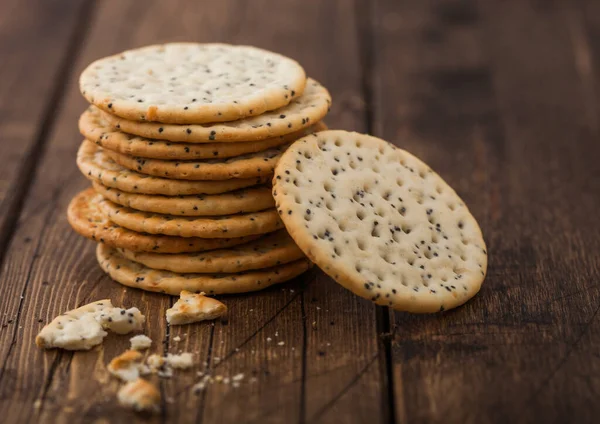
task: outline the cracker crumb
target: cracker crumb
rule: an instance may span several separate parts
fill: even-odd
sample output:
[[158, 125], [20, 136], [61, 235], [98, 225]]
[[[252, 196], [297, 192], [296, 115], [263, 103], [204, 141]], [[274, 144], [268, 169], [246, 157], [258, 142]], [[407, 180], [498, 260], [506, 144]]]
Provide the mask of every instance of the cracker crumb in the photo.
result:
[[144, 335], [137, 335], [131, 338], [130, 337], [131, 349], [136, 350], [143, 350], [147, 349], [151, 346], [152, 342], [152, 341], [148, 336]]
[[178, 355], [168, 354], [166, 360], [169, 365], [174, 368], [179, 369], [187, 369], [193, 366], [193, 358], [191, 353], [186, 352]]
[[213, 320], [221, 316], [227, 311], [227, 307], [221, 302], [213, 298], [204, 296], [204, 293], [194, 293], [184, 290], [180, 292], [180, 297], [174, 305], [166, 311], [166, 316], [167, 322], [171, 325], [182, 325], [207, 320]]
[[281, 346], [285, 345], [285, 342], [283, 341], [281, 341], [277, 343], [280, 347]]
[[134, 381], [139, 378], [142, 364], [142, 354], [136, 350], [128, 350], [111, 360], [107, 367], [108, 372], [123, 381]]
[[139, 411], [150, 411], [154, 412], [158, 411], [160, 402], [160, 392], [154, 385], [146, 380], [140, 378], [124, 385], [118, 392], [117, 397], [120, 404], [126, 407]]
[[175, 336], [174, 338], [173, 336], [173, 341], [178, 342], [179, 342], [181, 341], [181, 337], [179, 336]]

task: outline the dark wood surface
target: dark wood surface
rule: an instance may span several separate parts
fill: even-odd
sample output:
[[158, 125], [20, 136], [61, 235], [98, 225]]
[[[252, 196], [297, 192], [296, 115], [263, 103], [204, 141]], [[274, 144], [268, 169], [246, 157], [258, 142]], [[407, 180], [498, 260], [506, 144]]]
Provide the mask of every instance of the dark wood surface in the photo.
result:
[[[387, 0], [279, 0], [159, 1], [0, 0], [0, 282], [0, 422], [202, 422], [418, 423], [595, 422], [600, 411], [600, 220], [600, 1], [504, 0], [403, 1]], [[128, 48], [175, 40], [255, 44], [297, 58], [311, 75], [329, 88], [335, 101], [327, 122], [330, 127], [367, 132], [387, 139], [421, 157], [456, 188], [482, 226], [490, 255], [488, 276], [479, 295], [463, 307], [442, 314], [422, 316], [392, 312], [355, 297], [315, 269], [292, 282], [251, 295], [224, 297], [231, 313], [214, 324], [168, 329], [162, 315], [174, 299], [118, 286], [102, 273], [94, 259], [94, 244], [71, 231], [64, 212], [71, 197], [88, 184], [75, 167], [75, 153], [80, 142], [76, 119], [86, 106], [77, 89], [78, 74], [90, 61]], [[246, 374], [240, 388], [214, 384], [198, 396], [190, 391], [202, 366], [159, 383], [164, 400], [159, 416], [138, 416], [119, 407], [114, 400], [118, 383], [108, 376], [104, 365], [128, 346], [128, 337], [109, 336], [103, 347], [87, 352], [40, 351], [32, 341], [41, 327], [59, 313], [105, 296], [120, 304], [139, 307], [148, 317], [146, 331], [160, 352], [190, 351], [216, 375]]]

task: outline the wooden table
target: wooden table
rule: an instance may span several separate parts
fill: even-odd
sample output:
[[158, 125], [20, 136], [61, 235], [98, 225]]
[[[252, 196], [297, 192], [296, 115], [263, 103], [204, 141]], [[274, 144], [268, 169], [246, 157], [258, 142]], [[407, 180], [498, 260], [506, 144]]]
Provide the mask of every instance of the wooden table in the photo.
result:
[[[1, 0], [0, 5], [0, 283], [0, 422], [191, 422], [446, 423], [597, 422], [600, 405], [600, 72], [600, 1], [530, 0], [482, 1], [366, 0], [267, 0], [161, 1]], [[172, 40], [217, 41], [253, 44], [292, 56], [331, 91], [335, 102], [327, 122], [330, 127], [368, 132], [387, 139], [423, 158], [461, 194], [482, 226], [490, 254], [489, 274], [479, 295], [463, 307], [442, 314], [419, 316], [393, 312], [357, 298], [316, 269], [287, 284], [250, 295], [226, 297], [229, 319], [191, 327], [167, 328], [163, 316], [173, 298], [124, 288], [108, 279], [96, 264], [93, 243], [72, 232], [64, 214], [71, 196], [88, 185], [75, 166], [75, 153], [81, 141], [76, 122], [85, 105], [77, 89], [78, 74], [90, 61], [128, 48]], [[120, 408], [114, 401], [118, 383], [107, 375], [105, 364], [128, 346], [128, 337], [109, 336], [103, 347], [89, 352], [41, 351], [32, 342], [43, 324], [65, 310], [108, 296], [118, 305], [138, 306], [148, 317], [147, 332], [160, 352], [192, 351], [200, 364], [193, 370], [159, 382], [164, 401], [159, 416], [141, 417]], [[197, 395], [190, 391], [205, 360], [212, 375], [246, 374], [240, 388], [216, 383]]]

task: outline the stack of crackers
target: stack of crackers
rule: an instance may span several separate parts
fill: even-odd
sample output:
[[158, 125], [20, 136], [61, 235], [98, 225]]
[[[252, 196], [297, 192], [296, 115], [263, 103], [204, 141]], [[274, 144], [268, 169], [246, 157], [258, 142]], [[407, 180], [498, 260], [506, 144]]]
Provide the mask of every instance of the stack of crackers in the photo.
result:
[[91, 105], [81, 116], [78, 127], [85, 138], [78, 152], [77, 163], [80, 170], [92, 183], [93, 187], [76, 195], [68, 209], [69, 222], [77, 232], [98, 242], [97, 258], [101, 266], [114, 280], [127, 286], [172, 294], [185, 290], [215, 294], [252, 291], [291, 279], [308, 269], [310, 263], [286, 232], [276, 209], [270, 186], [276, 163], [294, 140], [325, 129], [321, 121], [329, 110], [331, 99], [325, 88], [305, 75], [305, 71], [297, 62], [277, 54], [252, 47], [215, 44], [176, 43], [146, 47], [96, 61], [83, 72], [80, 79], [81, 92]]

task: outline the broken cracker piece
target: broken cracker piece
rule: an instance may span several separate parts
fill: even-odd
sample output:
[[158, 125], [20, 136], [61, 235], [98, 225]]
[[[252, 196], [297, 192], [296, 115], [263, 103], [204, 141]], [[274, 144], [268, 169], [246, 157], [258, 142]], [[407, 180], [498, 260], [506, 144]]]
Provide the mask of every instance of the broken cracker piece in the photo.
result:
[[109, 299], [105, 299], [88, 304], [67, 312], [57, 317], [44, 327], [36, 337], [35, 342], [39, 347], [48, 349], [53, 348], [62, 348], [68, 350], [88, 350], [101, 343], [107, 335], [106, 329], [119, 334], [126, 334], [132, 331], [141, 329], [145, 318], [137, 308], [124, 309], [114, 307]]
[[166, 360], [169, 365], [174, 368], [179, 369], [185, 369], [189, 368], [193, 366], [193, 358], [191, 353], [186, 352], [178, 355], [176, 354], [168, 354]]
[[126, 382], [137, 380], [141, 374], [144, 374], [147, 368], [142, 362], [143, 355], [139, 352], [135, 350], [128, 350], [120, 355], [112, 359], [107, 368], [111, 374]]
[[138, 411], [158, 411], [161, 397], [160, 398], [160, 393], [156, 386], [143, 379], [139, 378], [126, 384], [119, 390], [117, 397], [120, 404]]
[[166, 311], [167, 322], [171, 325], [180, 325], [207, 320], [215, 319], [223, 314], [227, 311], [227, 307], [221, 302], [213, 298], [207, 297], [202, 293], [197, 294], [184, 290], [180, 294], [180, 298], [171, 308]]
[[131, 349], [136, 350], [143, 350], [147, 349], [151, 346], [152, 342], [152, 341], [148, 336], [144, 335], [137, 335], [131, 338], [130, 337]]
[[109, 308], [100, 312], [97, 316], [97, 319], [103, 327], [118, 334], [127, 334], [133, 331], [138, 331], [142, 329], [143, 324], [145, 321], [145, 317], [138, 308], [133, 307], [126, 310], [121, 308], [115, 307], [117, 308]]
[[35, 342], [37, 346], [48, 349], [53, 348], [60, 348], [68, 350], [88, 350], [101, 343], [107, 334], [99, 323], [95, 320], [95, 314], [114, 307], [109, 299], [104, 299], [80, 307], [62, 314], [57, 317], [44, 327], [36, 337]]

